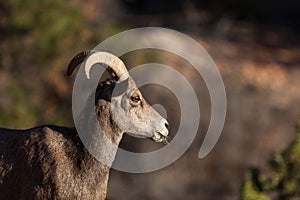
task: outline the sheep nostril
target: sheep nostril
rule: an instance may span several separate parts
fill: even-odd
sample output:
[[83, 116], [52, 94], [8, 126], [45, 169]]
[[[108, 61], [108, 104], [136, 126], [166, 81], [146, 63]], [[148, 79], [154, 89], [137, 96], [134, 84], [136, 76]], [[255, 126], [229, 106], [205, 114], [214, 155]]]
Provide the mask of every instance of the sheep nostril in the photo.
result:
[[165, 123], [165, 127], [168, 128], [169, 126], [169, 124], [167, 123]]

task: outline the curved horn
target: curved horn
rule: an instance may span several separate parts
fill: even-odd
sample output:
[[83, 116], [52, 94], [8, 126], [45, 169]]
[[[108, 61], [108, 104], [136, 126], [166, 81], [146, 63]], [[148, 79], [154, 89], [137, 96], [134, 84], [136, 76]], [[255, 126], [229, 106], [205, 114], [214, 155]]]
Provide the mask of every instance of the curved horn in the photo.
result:
[[86, 59], [86, 57], [87, 57], [92, 53], [94, 52], [92, 51], [84, 51], [80, 53], [79, 53], [75, 56], [73, 58], [70, 62], [67, 69], [67, 76], [70, 77], [76, 67]]
[[85, 66], [85, 73], [87, 78], [89, 79], [90, 77], [90, 70], [94, 64], [101, 63], [106, 65], [113, 70], [116, 75], [119, 79], [119, 81], [121, 81], [126, 79], [129, 77], [127, 69], [121, 59], [120, 59], [116, 56], [110, 53], [106, 52], [95, 52], [90, 55], [86, 61]]
[[88, 57], [85, 64], [85, 73], [87, 78], [89, 79], [90, 77], [90, 70], [94, 64], [101, 63], [107, 65], [116, 75], [119, 79], [119, 81], [125, 80], [129, 77], [128, 72], [124, 64], [121, 59], [120, 59], [116, 56], [110, 53], [106, 52], [97, 52], [93, 50], [89, 51], [85, 51], [78, 54], [71, 60], [67, 70], [67, 76], [70, 76], [76, 67], [81, 63]]

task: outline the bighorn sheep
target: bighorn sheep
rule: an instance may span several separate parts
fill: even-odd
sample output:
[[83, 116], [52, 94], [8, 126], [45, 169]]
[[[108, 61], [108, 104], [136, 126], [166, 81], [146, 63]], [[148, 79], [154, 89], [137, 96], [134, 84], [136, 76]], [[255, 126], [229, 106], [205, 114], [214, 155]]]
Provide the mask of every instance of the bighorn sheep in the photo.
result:
[[[0, 128], [0, 199], [105, 199], [106, 195], [110, 166], [105, 165], [90, 154], [80, 139], [76, 129], [49, 125], [25, 130], [13, 130]], [[87, 51], [76, 55], [71, 61], [68, 67], [67, 75], [70, 76], [76, 67], [81, 63], [85, 61], [85, 69], [87, 77], [89, 77], [90, 68], [96, 63], [100, 63], [107, 67], [112, 77], [97, 86], [95, 98], [95, 110], [99, 126], [104, 133], [100, 137], [96, 128], [93, 136], [92, 145], [99, 147], [99, 153], [114, 158], [116, 152], [106, 150], [106, 143], [102, 138], [104, 134], [113, 144], [118, 145], [124, 132], [129, 132], [133, 134], [140, 135], [151, 138], [157, 142], [161, 142], [163, 137], [168, 135], [167, 121], [156, 112], [143, 98], [134, 81], [128, 74], [126, 67], [120, 59], [112, 54], [105, 52]], [[113, 96], [113, 89], [119, 84], [123, 84], [124, 88], [123, 92]], [[111, 114], [113, 109], [116, 114]]]

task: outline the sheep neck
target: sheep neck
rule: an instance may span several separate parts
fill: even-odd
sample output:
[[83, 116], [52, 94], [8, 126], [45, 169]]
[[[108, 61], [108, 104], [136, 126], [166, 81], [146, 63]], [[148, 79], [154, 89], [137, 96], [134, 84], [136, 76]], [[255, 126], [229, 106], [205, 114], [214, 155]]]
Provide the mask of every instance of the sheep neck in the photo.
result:
[[84, 142], [87, 149], [85, 149], [81, 163], [82, 174], [83, 178], [87, 178], [92, 185], [97, 185], [98, 191], [106, 191], [108, 182], [109, 174], [110, 169], [114, 160], [117, 150], [119, 144], [122, 138], [123, 132], [119, 128], [114, 122], [112, 118], [110, 107], [110, 102], [102, 100], [100, 100], [95, 107], [96, 114], [97, 118], [96, 120], [88, 117], [89, 130], [90, 130], [87, 134], [91, 137]]

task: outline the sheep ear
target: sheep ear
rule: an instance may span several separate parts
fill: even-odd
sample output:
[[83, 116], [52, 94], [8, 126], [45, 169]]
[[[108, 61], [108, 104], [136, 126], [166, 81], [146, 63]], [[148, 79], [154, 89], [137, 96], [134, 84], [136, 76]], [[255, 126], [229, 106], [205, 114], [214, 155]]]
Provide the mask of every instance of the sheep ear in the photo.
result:
[[112, 97], [116, 97], [121, 95], [125, 93], [127, 91], [129, 84], [129, 78], [126, 79], [116, 84], [112, 94]]

